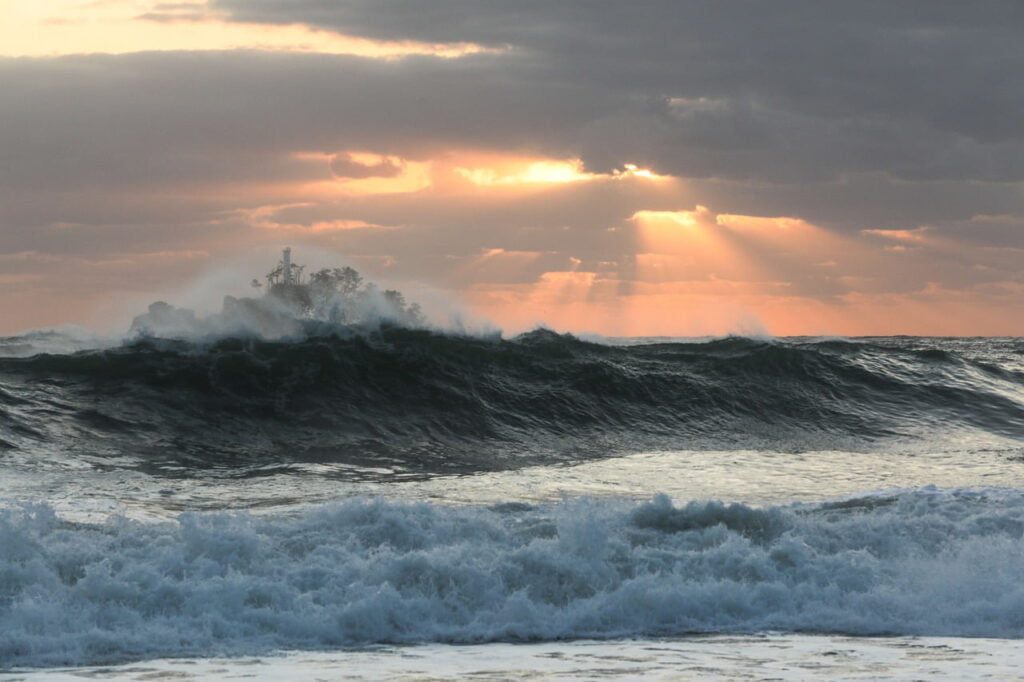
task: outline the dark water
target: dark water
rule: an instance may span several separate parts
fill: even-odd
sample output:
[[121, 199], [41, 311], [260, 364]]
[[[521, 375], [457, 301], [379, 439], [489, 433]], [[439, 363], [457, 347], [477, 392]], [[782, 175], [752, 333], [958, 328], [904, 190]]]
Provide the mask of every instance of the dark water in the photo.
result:
[[[187, 656], [264, 656], [287, 650], [331, 650], [391, 644], [533, 642], [625, 637], [652, 651], [651, 637], [773, 632], [1023, 638], [1024, 628], [1024, 341], [1017, 339], [798, 339], [636, 340], [597, 344], [543, 330], [504, 340], [389, 328], [359, 334], [311, 327], [302, 339], [94, 343], [55, 332], [0, 339], [0, 669], [94, 664]], [[406, 656], [401, 651], [383, 661], [379, 677], [398, 676]], [[658, 669], [657, 656], [639, 653], [636, 677]]]
[[1024, 439], [1024, 340], [891, 338], [845, 340], [728, 338], [703, 342], [659, 342], [625, 345], [591, 343], [541, 330], [503, 341], [394, 328], [353, 336], [323, 335], [296, 341], [225, 340], [204, 344], [176, 341], [140, 341], [103, 349], [60, 354], [32, 354], [33, 339], [6, 339], [10, 356], [0, 358], [0, 448], [51, 453], [58, 458], [85, 456], [98, 465], [131, 452], [134, 467], [178, 477], [214, 468], [242, 476], [300, 462], [348, 463], [365, 467], [384, 465], [403, 476], [507, 469], [526, 465], [575, 461], [649, 449], [772, 448], [794, 451], [833, 448], [861, 450], [922, 446], [944, 440]]

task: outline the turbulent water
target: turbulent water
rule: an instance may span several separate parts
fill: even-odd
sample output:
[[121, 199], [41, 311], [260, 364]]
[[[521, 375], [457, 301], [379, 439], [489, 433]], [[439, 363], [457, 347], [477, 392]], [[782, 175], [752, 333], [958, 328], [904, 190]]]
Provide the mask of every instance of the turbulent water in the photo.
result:
[[828, 447], [878, 448], [890, 443], [971, 437], [980, 440], [1019, 439], [1024, 432], [1024, 341], [928, 341], [916, 339], [774, 341], [730, 338], [699, 343], [657, 343], [628, 346], [601, 345], [541, 330], [509, 340], [471, 338], [395, 328], [364, 335], [315, 337], [291, 342], [224, 340], [199, 346], [187, 342], [146, 341], [74, 354], [0, 358], [0, 401], [4, 434], [0, 448], [62, 453], [61, 457], [118, 458], [129, 453], [145, 471], [190, 475], [198, 469], [226, 468], [241, 475], [251, 468], [321, 462], [387, 466], [407, 473], [470, 472], [597, 457], [650, 448]]
[[1024, 340], [915, 338], [643, 340], [591, 342], [542, 330], [504, 340], [388, 327], [367, 333], [312, 333], [290, 340], [231, 339], [100, 342], [58, 333], [38, 333], [0, 341], [0, 667], [78, 665], [175, 656], [241, 655], [399, 643], [474, 643], [764, 632], [1024, 638]]

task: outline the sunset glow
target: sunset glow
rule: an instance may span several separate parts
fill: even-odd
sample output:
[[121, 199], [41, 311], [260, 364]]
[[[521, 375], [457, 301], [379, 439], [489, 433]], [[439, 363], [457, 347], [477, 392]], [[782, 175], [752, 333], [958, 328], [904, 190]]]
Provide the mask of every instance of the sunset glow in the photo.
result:
[[445, 58], [454, 58], [486, 51], [481, 46], [470, 44], [430, 44], [414, 41], [380, 41], [315, 29], [301, 24], [271, 25], [233, 22], [223, 13], [213, 10], [202, 0], [168, 3], [149, 0], [45, 0], [6, 0], [0, 7], [0, 55], [16, 57], [41, 57], [91, 53], [118, 54], [155, 50], [226, 50], [239, 49], [347, 55], [384, 59], [421, 55]]
[[642, 169], [633, 164], [624, 164], [622, 168], [606, 174], [587, 172], [579, 159], [561, 160], [543, 160], [529, 161], [510, 159], [496, 167], [455, 167], [455, 172], [475, 185], [488, 186], [546, 184], [559, 184], [600, 180], [638, 178], [651, 181], [668, 180], [667, 176], [661, 176], [647, 169]]
[[[747, 61], [730, 66], [741, 84], [709, 88], [721, 75], [700, 75], [720, 54], [692, 63], [684, 42], [660, 47], [664, 57], [652, 63], [576, 34], [571, 51], [532, 22], [522, 35], [505, 29], [516, 22], [488, 18], [488, 29], [426, 14], [421, 23], [372, 5], [192, 0], [162, 3], [155, 0], [16, 0], [0, 5], [5, 165], [0, 210], [5, 229], [0, 306], [21, 312], [5, 316], [9, 329], [69, 322], [118, 326], [129, 313], [111, 310], [108, 299], [170, 295], [240, 248], [275, 249], [284, 241], [320, 253], [329, 251], [377, 273], [434, 289], [475, 315], [517, 328], [540, 322], [560, 329], [622, 334], [729, 333], [735, 324], [776, 334], [957, 333], [966, 319], [984, 333], [1023, 332], [1024, 214], [1015, 156], [985, 136], [1010, 135], [1014, 116], [970, 130], [946, 130], [968, 120], [951, 114], [932, 121], [916, 110], [909, 83], [889, 96], [903, 103], [886, 114], [859, 108], [865, 88], [844, 88], [827, 106], [786, 79], [794, 66], [763, 72]], [[132, 275], [148, 253], [195, 254], [148, 268], [144, 278]], [[57, 271], [73, 284], [75, 303], [45, 282]], [[841, 118], [828, 113], [837, 101], [854, 108]], [[575, 24], [555, 22], [546, 30], [573, 32]], [[509, 17], [534, 11], [509, 5]], [[43, 302], [25, 311], [27, 298]]]

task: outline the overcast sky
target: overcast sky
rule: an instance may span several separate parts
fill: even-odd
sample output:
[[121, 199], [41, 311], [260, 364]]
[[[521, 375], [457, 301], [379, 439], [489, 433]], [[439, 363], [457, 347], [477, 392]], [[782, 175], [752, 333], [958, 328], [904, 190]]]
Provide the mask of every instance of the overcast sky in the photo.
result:
[[410, 298], [442, 299], [513, 331], [541, 323], [566, 331], [637, 335], [748, 332], [783, 334], [1024, 334], [1024, 3], [1018, 1], [860, 0], [856, 2], [724, 0], [218, 0], [162, 3], [137, 0], [7, 0], [0, 16], [0, 333], [60, 324], [115, 325], [155, 296], [186, 303], [211, 282], [245, 285], [287, 243], [300, 260], [349, 262], [376, 279], [402, 286]]

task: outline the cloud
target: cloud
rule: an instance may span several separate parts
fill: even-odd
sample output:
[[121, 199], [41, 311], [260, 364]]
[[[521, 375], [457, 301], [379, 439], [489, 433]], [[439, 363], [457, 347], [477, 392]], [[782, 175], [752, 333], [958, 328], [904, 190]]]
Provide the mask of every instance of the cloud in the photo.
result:
[[926, 234], [929, 229], [926, 225], [912, 230], [902, 229], [865, 229], [861, 231], [862, 234], [900, 242], [913, 243], [924, 243], [926, 240]]
[[[587, 0], [506, 2], [483, 0], [437, 0], [412, 12], [408, 0], [215, 0], [214, 5], [238, 20], [282, 24], [297, 22], [377, 39], [407, 39], [440, 42], [470, 41], [493, 46], [511, 46], [509, 69], [528, 78], [553, 80], [572, 88], [598, 88], [628, 95], [634, 106], [600, 113], [596, 120], [607, 142], [650, 146], [650, 155], [636, 161], [666, 173], [733, 177], [758, 176], [807, 177], [883, 169], [905, 178], [984, 178], [1020, 181], [1024, 176], [1022, 158], [1024, 91], [1014, 74], [1024, 67], [1024, 51], [1018, 38], [1024, 27], [1024, 10], [1015, 0], [991, 0], [968, 4], [942, 0], [907, 0], [897, 3], [876, 0], [838, 5], [796, 0], [768, 3], [739, 0], [646, 0], [635, 3]], [[605, 158], [601, 144], [580, 152], [585, 162]]]
[[[407, 46], [388, 57], [258, 50], [189, 50], [0, 60], [0, 254], [28, 252], [100, 262], [109, 255], [149, 262], [152, 276], [134, 279], [132, 286], [173, 281], [187, 270], [144, 255], [172, 251], [229, 254], [242, 243], [270, 244], [285, 237], [341, 252], [357, 264], [498, 301], [522, 287], [522, 300], [554, 305], [554, 292], [587, 290], [586, 299], [653, 294], [769, 291], [832, 306], [847, 297], [919, 296], [928, 282], [1007, 305], [1004, 294], [1024, 279], [1024, 87], [1017, 76], [1024, 68], [1024, 7], [1019, 2], [922, 0], [825, 4], [807, 1], [690, 0], [523, 2], [444, 0], [413, 4], [391, 0], [218, 0], [156, 7], [168, 24], [202, 23], [207, 16], [247, 31], [254, 25], [373, 45]], [[658, 252], [631, 219], [648, 211], [690, 216], [719, 251]], [[128, 270], [76, 267], [66, 277], [81, 277], [89, 291], [118, 291]], [[39, 261], [39, 271], [56, 273], [60, 266]], [[444, 45], [490, 48], [446, 52]]]
[[[262, 185], [271, 194], [279, 184], [329, 179], [327, 164], [296, 156], [296, 152], [330, 153], [345, 148], [422, 160], [457, 149], [526, 150], [539, 158], [581, 158], [586, 173], [610, 172], [627, 162], [688, 178], [706, 188], [709, 202], [720, 206], [738, 203], [738, 212], [804, 216], [817, 222], [849, 224], [854, 231], [880, 222], [910, 227], [947, 218], [966, 219], [978, 213], [1022, 213], [1020, 183], [992, 179], [1002, 156], [1024, 159], [1011, 144], [991, 156], [975, 143], [974, 159], [944, 178], [893, 179], [894, 172], [914, 166], [907, 154], [919, 156], [921, 174], [947, 140], [912, 123], [889, 122], [892, 133], [884, 138], [847, 131], [850, 122], [801, 118], [779, 130], [770, 111], [745, 106], [745, 124], [726, 125], [724, 134], [707, 121], [673, 129], [681, 105], [679, 99], [637, 99], [626, 83], [620, 88], [560, 82], [521, 55], [477, 55], [457, 60], [411, 59], [396, 63], [339, 56], [244, 53], [161, 53], [34, 60], [0, 60], [0, 114], [6, 124], [0, 130], [0, 186], [30, 192], [112, 191], [180, 188], [195, 200], [199, 194], [228, 194], [227, 185]], [[732, 117], [736, 107], [698, 98], [685, 105], [703, 115]], [[886, 150], [885, 140], [905, 140]]]
[[410, 40], [384, 41], [343, 35], [298, 23], [275, 24], [228, 21], [225, 12], [212, 7], [204, 0], [184, 2], [158, 2], [154, 0], [46, 0], [5, 0], [5, 21], [0, 24], [0, 56], [37, 57], [99, 53], [114, 54], [161, 50], [226, 50], [239, 49], [357, 55], [377, 59], [398, 59], [412, 54], [454, 59], [467, 54], [488, 51], [483, 46], [464, 43], [429, 44]]
[[387, 157], [371, 154], [361, 154], [349, 152], [332, 155], [329, 162], [331, 173], [337, 178], [367, 178], [376, 177], [391, 178], [400, 174], [404, 168], [401, 159], [394, 157]]

